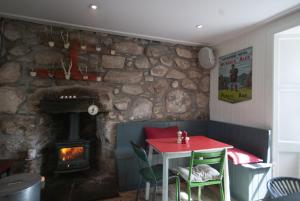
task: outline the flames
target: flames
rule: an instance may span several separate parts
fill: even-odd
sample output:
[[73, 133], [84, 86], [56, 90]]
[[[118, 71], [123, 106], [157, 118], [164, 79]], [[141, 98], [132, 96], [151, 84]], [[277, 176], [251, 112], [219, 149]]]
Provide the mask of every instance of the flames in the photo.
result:
[[83, 156], [84, 151], [84, 147], [69, 147], [67, 148], [61, 148], [59, 152], [60, 158], [62, 161], [73, 160], [78, 158], [82, 158]]

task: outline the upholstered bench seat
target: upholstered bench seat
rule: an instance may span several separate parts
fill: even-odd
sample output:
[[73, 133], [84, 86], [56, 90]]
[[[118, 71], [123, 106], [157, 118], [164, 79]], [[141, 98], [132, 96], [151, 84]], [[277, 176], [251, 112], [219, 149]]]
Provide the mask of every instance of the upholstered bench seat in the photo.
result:
[[232, 148], [227, 151], [228, 157], [228, 159], [232, 161], [234, 165], [247, 164], [249, 164], [263, 162], [263, 159], [260, 158], [250, 153], [240, 149], [236, 148]]

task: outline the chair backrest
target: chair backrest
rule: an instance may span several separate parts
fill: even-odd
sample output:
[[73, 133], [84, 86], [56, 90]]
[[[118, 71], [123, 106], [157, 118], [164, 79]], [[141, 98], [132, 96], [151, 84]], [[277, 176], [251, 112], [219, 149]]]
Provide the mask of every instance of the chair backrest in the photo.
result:
[[133, 149], [136, 155], [139, 159], [140, 160], [144, 163], [149, 164], [146, 152], [142, 147], [143, 146], [140, 146], [131, 141], [132, 142], [130, 142]]
[[300, 180], [299, 178], [287, 177], [275, 177], [268, 181], [267, 186], [268, 190], [273, 198], [275, 198], [287, 195], [298, 192], [300, 192]]
[[197, 165], [201, 164], [214, 165], [218, 165], [219, 167], [220, 178], [223, 178], [224, 170], [225, 151], [226, 150], [221, 150], [223, 151], [209, 152], [192, 152], [189, 165], [189, 175], [188, 179], [190, 182], [192, 172], [192, 168]]
[[156, 177], [148, 160], [148, 158], [146, 152], [142, 146], [138, 145], [131, 141], [130, 140], [131, 145], [136, 156], [138, 160], [139, 169], [141, 170], [147, 168], [148, 171], [150, 175], [149, 174], [151, 180], [156, 180]]

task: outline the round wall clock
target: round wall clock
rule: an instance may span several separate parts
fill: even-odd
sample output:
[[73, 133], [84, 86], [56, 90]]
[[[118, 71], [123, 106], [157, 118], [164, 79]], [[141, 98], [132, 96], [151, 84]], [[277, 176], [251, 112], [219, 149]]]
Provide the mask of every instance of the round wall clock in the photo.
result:
[[96, 115], [99, 111], [99, 107], [96, 105], [93, 104], [89, 106], [88, 109], [88, 113], [91, 115]]

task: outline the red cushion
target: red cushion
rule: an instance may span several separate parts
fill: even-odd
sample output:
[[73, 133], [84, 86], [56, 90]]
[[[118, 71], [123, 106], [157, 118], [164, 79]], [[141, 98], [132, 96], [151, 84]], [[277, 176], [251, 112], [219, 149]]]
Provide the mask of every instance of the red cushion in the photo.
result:
[[233, 149], [228, 149], [227, 154], [228, 152], [228, 158], [234, 162], [232, 163], [236, 165], [241, 164], [256, 163], [264, 161], [262, 159], [257, 157], [254, 155], [242, 150], [235, 148], [231, 148]]
[[177, 137], [177, 133], [179, 130], [177, 126], [173, 126], [173, 127], [160, 128], [150, 127], [144, 127], [144, 131], [147, 139], [164, 138], [175, 138]]

